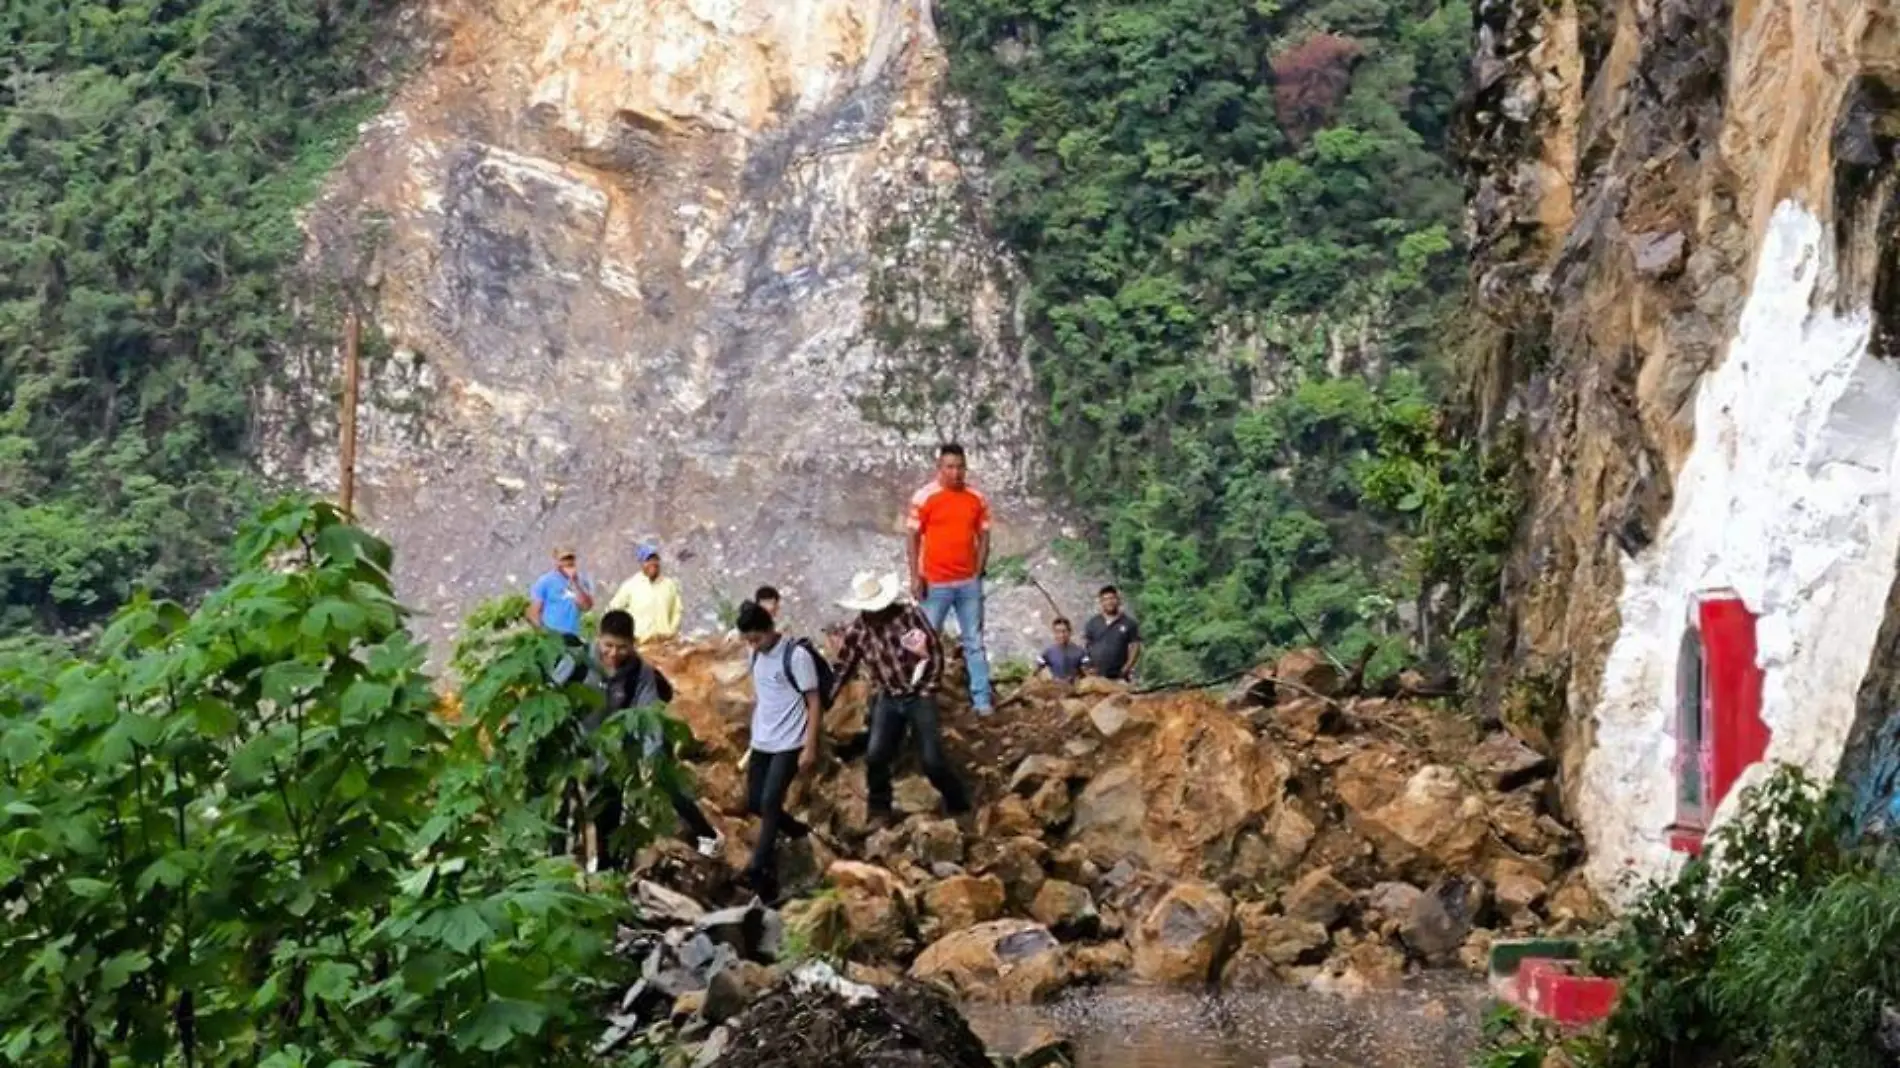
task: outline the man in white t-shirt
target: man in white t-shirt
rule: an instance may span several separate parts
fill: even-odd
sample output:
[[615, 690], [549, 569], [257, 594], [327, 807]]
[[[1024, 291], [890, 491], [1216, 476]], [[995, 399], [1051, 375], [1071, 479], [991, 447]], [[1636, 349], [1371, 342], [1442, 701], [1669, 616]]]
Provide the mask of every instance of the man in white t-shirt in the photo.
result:
[[782, 832], [794, 838], [804, 838], [811, 829], [785, 811], [783, 804], [796, 775], [810, 771], [817, 763], [822, 712], [819, 672], [808, 646], [778, 633], [771, 612], [749, 601], [741, 606], [736, 627], [752, 650], [751, 669], [755, 698], [747, 772], [747, 810], [761, 819], [757, 844], [742, 879], [758, 896], [769, 903], [778, 897], [775, 856], [777, 837]]

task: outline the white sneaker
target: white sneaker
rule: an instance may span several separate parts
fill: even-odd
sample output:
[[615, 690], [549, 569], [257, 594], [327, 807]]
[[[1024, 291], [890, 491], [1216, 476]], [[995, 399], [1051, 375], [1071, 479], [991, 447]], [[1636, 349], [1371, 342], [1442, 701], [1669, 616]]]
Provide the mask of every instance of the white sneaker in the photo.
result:
[[718, 835], [710, 838], [703, 837], [697, 838], [697, 846], [699, 853], [703, 856], [710, 858], [718, 857], [722, 852], [724, 841], [724, 835]]

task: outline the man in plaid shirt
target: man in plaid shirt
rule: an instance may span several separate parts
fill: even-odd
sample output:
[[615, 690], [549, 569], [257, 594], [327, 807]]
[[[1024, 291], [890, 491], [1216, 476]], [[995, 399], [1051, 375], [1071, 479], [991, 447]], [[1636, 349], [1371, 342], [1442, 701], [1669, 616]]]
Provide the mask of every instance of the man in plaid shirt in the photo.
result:
[[919, 608], [898, 602], [902, 584], [894, 573], [880, 577], [866, 571], [854, 577], [851, 596], [838, 602], [841, 607], [860, 613], [844, 632], [835, 683], [840, 690], [865, 665], [876, 692], [871, 707], [870, 737], [866, 757], [869, 816], [874, 825], [894, 822], [891, 769], [907, 730], [914, 730], [920, 761], [928, 778], [940, 793], [947, 813], [961, 816], [971, 809], [964, 785], [944, 752], [936, 696], [944, 665], [943, 651], [937, 633]]

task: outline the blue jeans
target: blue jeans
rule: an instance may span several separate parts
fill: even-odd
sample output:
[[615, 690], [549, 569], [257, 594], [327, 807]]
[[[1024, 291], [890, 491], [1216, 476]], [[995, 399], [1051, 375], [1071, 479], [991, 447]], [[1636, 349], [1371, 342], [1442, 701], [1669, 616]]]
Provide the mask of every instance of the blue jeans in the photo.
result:
[[993, 707], [987, 656], [983, 640], [984, 596], [981, 578], [974, 578], [960, 582], [929, 585], [922, 608], [932, 626], [940, 631], [951, 610], [955, 611], [968, 672], [972, 705], [979, 715], [987, 715]]

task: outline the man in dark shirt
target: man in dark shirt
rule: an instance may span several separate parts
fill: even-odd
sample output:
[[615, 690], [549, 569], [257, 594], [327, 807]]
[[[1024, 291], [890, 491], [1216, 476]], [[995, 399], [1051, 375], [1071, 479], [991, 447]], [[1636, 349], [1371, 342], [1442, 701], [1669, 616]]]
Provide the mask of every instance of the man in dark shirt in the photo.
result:
[[1072, 683], [1080, 677], [1086, 656], [1085, 649], [1073, 643], [1071, 625], [1068, 619], [1059, 617], [1052, 622], [1053, 644], [1043, 651], [1037, 662], [1037, 669], [1057, 681]]
[[1092, 617], [1085, 626], [1084, 637], [1087, 655], [1086, 668], [1091, 673], [1108, 679], [1123, 680], [1131, 679], [1142, 655], [1142, 642], [1138, 622], [1124, 612], [1119, 591], [1114, 585], [1102, 587], [1098, 596], [1100, 613]]
[[[637, 653], [633, 619], [626, 611], [614, 610], [603, 615], [596, 641], [596, 657], [587, 680], [603, 694], [603, 707], [583, 718], [583, 728], [591, 735], [611, 716], [626, 709], [665, 705], [675, 693], [669, 680]], [[691, 797], [672, 782], [657, 783], [702, 854], [713, 857], [719, 852], [722, 838]], [[630, 859], [620, 853], [613, 839], [625, 821], [624, 800], [618, 784], [598, 784], [603, 796], [594, 821], [601, 851], [613, 867]], [[665, 749], [665, 737], [657, 730], [647, 730], [637, 739], [645, 759], [651, 760]]]

